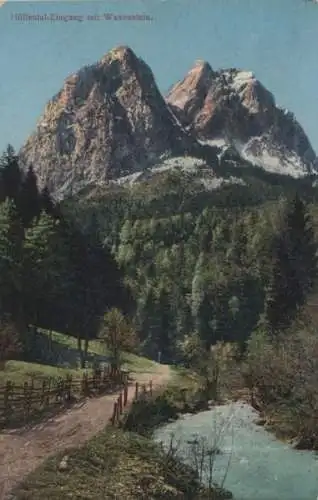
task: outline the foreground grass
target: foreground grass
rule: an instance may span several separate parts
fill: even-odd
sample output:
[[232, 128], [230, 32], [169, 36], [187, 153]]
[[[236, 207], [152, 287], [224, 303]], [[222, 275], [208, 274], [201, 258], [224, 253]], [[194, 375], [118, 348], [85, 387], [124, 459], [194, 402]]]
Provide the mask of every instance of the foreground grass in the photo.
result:
[[169, 460], [161, 448], [151, 441], [135, 433], [125, 432], [108, 426], [99, 434], [81, 448], [67, 452], [67, 465], [65, 470], [61, 470], [61, 462], [66, 453], [57, 455], [49, 459], [39, 468], [30, 475], [14, 492], [16, 500], [63, 500], [68, 498], [81, 500], [118, 499], [128, 500], [201, 499], [206, 498], [193, 473], [189, 468], [175, 460]]

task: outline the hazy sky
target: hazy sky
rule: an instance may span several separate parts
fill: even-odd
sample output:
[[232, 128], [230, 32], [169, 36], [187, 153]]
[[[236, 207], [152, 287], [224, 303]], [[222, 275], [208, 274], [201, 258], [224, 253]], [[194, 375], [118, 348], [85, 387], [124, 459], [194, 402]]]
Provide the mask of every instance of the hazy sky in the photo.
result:
[[[151, 66], [160, 89], [165, 91], [188, 71], [196, 59], [205, 59], [216, 69], [222, 67], [237, 67], [253, 71], [266, 87], [274, 93], [278, 104], [293, 111], [308, 135], [314, 148], [318, 151], [317, 95], [318, 69], [317, 45], [318, 41], [318, 5], [304, 0], [128, 0], [108, 2], [89, 1], [17, 2], [8, 0], [0, 9], [0, 149], [11, 143], [18, 149], [34, 128], [46, 102], [58, 91], [67, 75], [77, 70], [83, 65], [93, 63], [114, 46], [121, 44], [128, 45]], [[19, 21], [14, 19], [15, 14], [46, 14], [83, 16], [108, 13], [147, 14], [153, 17], [152, 21], [32, 21]]]

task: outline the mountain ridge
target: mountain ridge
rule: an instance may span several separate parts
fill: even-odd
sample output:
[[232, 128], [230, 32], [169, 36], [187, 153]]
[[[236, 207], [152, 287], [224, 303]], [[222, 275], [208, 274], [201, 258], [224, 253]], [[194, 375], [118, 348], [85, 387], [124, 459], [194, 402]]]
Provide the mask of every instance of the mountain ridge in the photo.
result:
[[[228, 159], [238, 165], [254, 165], [276, 173], [285, 173], [296, 177], [317, 173], [317, 158], [304, 131], [292, 114], [281, 111], [275, 104], [274, 96], [251, 73], [235, 69], [214, 71], [207, 61], [198, 60], [182, 81], [176, 83], [165, 98], [160, 92], [150, 67], [127, 46], [118, 46], [106, 53], [98, 62], [82, 68], [65, 79], [62, 87], [47, 104], [35, 130], [22, 147], [19, 154], [22, 165], [26, 168], [32, 164], [38, 177], [40, 187], [47, 186], [56, 198], [62, 198], [92, 184], [108, 184], [122, 178], [157, 168], [170, 159], [186, 157], [197, 165], [197, 158], [203, 159], [210, 169], [213, 176]], [[290, 169], [291, 157], [293, 164]]]

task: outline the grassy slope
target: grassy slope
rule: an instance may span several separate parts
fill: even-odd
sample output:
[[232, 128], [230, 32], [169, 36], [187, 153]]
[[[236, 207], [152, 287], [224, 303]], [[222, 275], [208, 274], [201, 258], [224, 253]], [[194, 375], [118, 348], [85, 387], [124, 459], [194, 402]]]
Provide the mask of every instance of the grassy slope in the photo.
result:
[[[135, 355], [130, 353], [123, 353], [123, 368], [127, 369], [135, 373], [151, 371], [158, 365], [157, 363], [144, 357]], [[73, 349], [77, 350], [77, 342], [75, 338], [71, 337], [55, 332], [53, 332], [52, 336], [52, 340], [59, 343], [61, 345]], [[96, 354], [102, 356], [107, 356], [107, 351], [103, 343], [97, 340], [93, 340], [95, 341], [90, 341], [89, 346], [88, 352], [92, 354]]]
[[[80, 377], [83, 371], [88, 371], [79, 369], [75, 367], [66, 368], [44, 364], [24, 362], [25, 361], [15, 361], [11, 360], [6, 362], [4, 370], [0, 370], [0, 386], [4, 385], [8, 379], [19, 386], [33, 377], [35, 384], [42, 383], [43, 379], [63, 377], [71, 373], [73, 377]], [[129, 353], [123, 353], [123, 367], [133, 373], [149, 373], [155, 371], [159, 365], [155, 362], [146, 358]], [[52, 339], [56, 344], [73, 350], [77, 350], [77, 341], [73, 338], [53, 331]], [[103, 345], [98, 341], [92, 341], [89, 345], [89, 353], [98, 355], [106, 359], [107, 353]]]
[[4, 385], [9, 380], [17, 385], [21, 385], [26, 381], [33, 379], [35, 385], [41, 384], [43, 380], [50, 378], [64, 377], [68, 374], [72, 374], [73, 377], [79, 377], [84, 370], [63, 368], [54, 366], [35, 363], [31, 363], [22, 361], [15, 361], [11, 360], [6, 362], [5, 369], [0, 372], [0, 386]]

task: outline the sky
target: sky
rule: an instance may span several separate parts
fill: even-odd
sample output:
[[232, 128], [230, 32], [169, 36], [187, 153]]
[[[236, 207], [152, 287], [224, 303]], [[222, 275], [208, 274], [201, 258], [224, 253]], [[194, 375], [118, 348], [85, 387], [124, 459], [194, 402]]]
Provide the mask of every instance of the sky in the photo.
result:
[[[151, 67], [160, 90], [165, 93], [170, 86], [184, 77], [197, 59], [206, 59], [214, 69], [233, 67], [253, 71], [258, 79], [274, 94], [277, 104], [292, 111], [305, 130], [314, 148], [318, 153], [318, 103], [317, 99], [318, 65], [317, 49], [318, 33], [318, 4], [304, 0], [171, 0], [64, 1], [36, 2], [7, 0], [0, 8], [0, 152], [10, 143], [18, 150], [35, 127], [47, 101], [59, 91], [66, 77], [84, 65], [94, 63], [112, 48], [118, 45], [128, 45]], [[87, 16], [100, 15], [108, 14], [147, 14], [152, 20], [145, 21], [88, 20]], [[61, 16], [59, 21], [20, 21], [18, 14], [52, 14]], [[66, 16], [81, 16], [81, 20], [65, 21]]]

